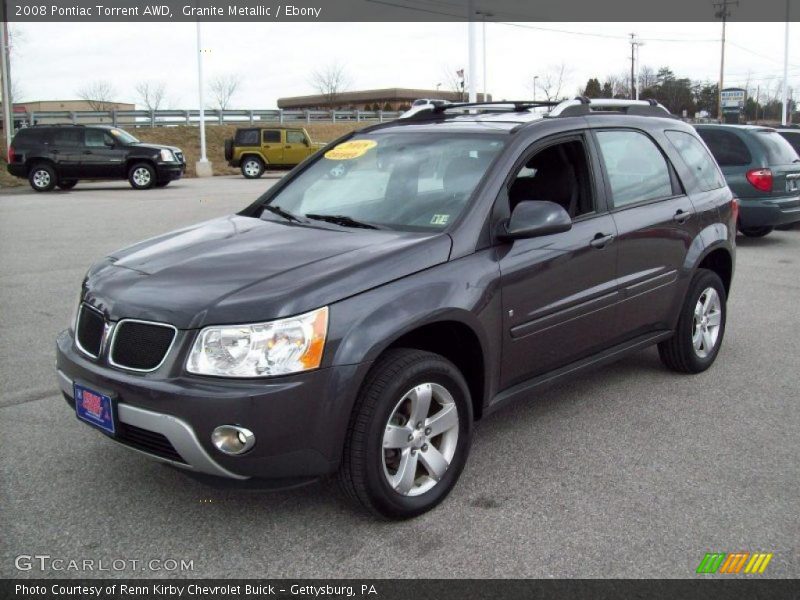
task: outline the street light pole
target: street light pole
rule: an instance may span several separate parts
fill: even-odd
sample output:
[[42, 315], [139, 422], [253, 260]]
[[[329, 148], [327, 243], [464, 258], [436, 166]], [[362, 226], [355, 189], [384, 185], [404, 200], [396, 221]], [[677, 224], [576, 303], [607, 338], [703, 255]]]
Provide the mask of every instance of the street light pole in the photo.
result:
[[536, 75], [533, 78], [533, 100], [535, 103], [536, 99], [536, 84], [539, 77], [540, 76]]
[[199, 115], [200, 121], [199, 125], [200, 131], [200, 159], [196, 164], [196, 173], [198, 177], [208, 177], [213, 175], [212, 164], [207, 160], [206, 147], [205, 116], [204, 107], [204, 89], [203, 66], [203, 54], [201, 24], [198, 19], [196, 26], [197, 57], [198, 75]]

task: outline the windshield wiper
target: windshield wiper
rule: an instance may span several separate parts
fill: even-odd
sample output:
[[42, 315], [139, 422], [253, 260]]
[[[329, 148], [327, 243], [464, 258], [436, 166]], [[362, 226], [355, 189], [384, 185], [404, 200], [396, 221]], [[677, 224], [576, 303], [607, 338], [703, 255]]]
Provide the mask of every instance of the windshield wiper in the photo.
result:
[[280, 206], [267, 204], [263, 206], [264, 209], [285, 219], [285, 220], [297, 222], [304, 222], [296, 216], [289, 212], [281, 208]]
[[381, 227], [370, 223], [359, 221], [345, 215], [335, 215], [315, 214], [311, 213], [305, 215], [306, 218], [328, 222], [341, 226], [368, 229], [381, 229]]

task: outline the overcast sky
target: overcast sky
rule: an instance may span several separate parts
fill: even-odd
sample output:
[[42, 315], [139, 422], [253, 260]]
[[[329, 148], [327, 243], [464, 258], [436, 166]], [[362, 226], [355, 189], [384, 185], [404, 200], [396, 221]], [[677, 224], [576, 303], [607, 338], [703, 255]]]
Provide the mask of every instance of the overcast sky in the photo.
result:
[[[207, 80], [217, 74], [239, 74], [243, 82], [233, 103], [236, 108], [274, 108], [278, 97], [314, 93], [308, 78], [314, 69], [335, 61], [344, 65], [352, 81], [350, 89], [393, 87], [435, 88], [437, 82], [446, 85], [447, 74], [467, 65], [467, 25], [463, 23], [203, 23], [203, 31]], [[166, 24], [39, 23], [13, 25], [12, 71], [22, 100], [77, 99], [80, 86], [88, 81], [105, 80], [112, 84], [117, 101], [137, 102], [134, 85], [142, 80], [165, 81], [169, 108], [197, 108], [196, 32], [195, 23]], [[669, 66], [679, 76], [716, 81], [720, 70], [720, 23], [545, 23], [487, 24], [488, 88], [495, 98], [530, 98], [533, 75], [545, 76], [554, 66], [565, 63], [568, 75], [565, 93], [573, 96], [589, 77], [630, 72], [628, 33], [636, 32], [645, 43], [640, 50], [641, 64], [654, 67]], [[749, 76], [750, 86], [777, 86], [782, 74], [784, 23], [729, 23], [725, 86], [744, 86]], [[793, 23], [790, 38], [789, 83], [800, 91], [800, 23]], [[478, 58], [482, 50], [479, 38]]]

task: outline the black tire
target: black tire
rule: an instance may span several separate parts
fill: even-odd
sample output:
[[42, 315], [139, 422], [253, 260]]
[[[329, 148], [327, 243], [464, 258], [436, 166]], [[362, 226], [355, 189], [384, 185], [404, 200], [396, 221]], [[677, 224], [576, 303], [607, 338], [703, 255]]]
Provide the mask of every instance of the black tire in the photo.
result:
[[150, 163], [144, 162], [140, 162], [132, 165], [128, 172], [128, 179], [130, 184], [134, 189], [141, 190], [146, 190], [152, 188], [156, 183], [156, 173], [154, 168]]
[[772, 232], [774, 228], [771, 226], [767, 226], [763, 227], [740, 228], [741, 233], [747, 237], [758, 238], [763, 237], [767, 235]]
[[167, 181], [158, 181], [155, 185], [156, 188], [162, 188], [167, 187], [170, 183], [172, 181], [168, 180], [165, 180]]
[[53, 190], [57, 183], [57, 176], [54, 167], [48, 163], [36, 163], [30, 168], [28, 177], [30, 185], [34, 191], [41, 192], [45, 192]]
[[[725, 330], [727, 313], [725, 288], [719, 276], [712, 271], [704, 269], [698, 269], [694, 275], [685, 298], [675, 333], [671, 338], [658, 344], [659, 355], [662, 361], [667, 367], [675, 371], [686, 373], [699, 373], [709, 368], [713, 363], [717, 356], [723, 340]], [[693, 337], [697, 329], [695, 322], [695, 309], [705, 292], [711, 288], [715, 289], [720, 302], [720, 323], [716, 338], [710, 351], [705, 350], [706, 355], [700, 355], [704, 350], [696, 350], [693, 341]]]
[[240, 169], [244, 177], [250, 179], [256, 179], [261, 177], [266, 169], [264, 163], [260, 158], [253, 156], [246, 156], [241, 161]]
[[[347, 432], [342, 463], [339, 473], [339, 481], [347, 496], [360, 506], [376, 515], [389, 519], [405, 519], [419, 515], [433, 508], [446, 497], [456, 483], [468, 456], [472, 430], [472, 406], [468, 387], [460, 371], [449, 361], [438, 354], [412, 349], [393, 349], [378, 359], [368, 375], [356, 401]], [[385, 453], [382, 440], [386, 428], [399, 403], [410, 390], [426, 382], [443, 387], [451, 395], [457, 409], [458, 424], [452, 426], [458, 433], [454, 453], [444, 474], [431, 488], [417, 495], [404, 495], [393, 489], [388, 480], [384, 465]], [[418, 454], [419, 462], [424, 470], [423, 454]], [[435, 446], [437, 437], [430, 437], [430, 444]]]
[[62, 180], [57, 183], [58, 187], [63, 190], [70, 190], [75, 187], [78, 182], [78, 179], [70, 179], [68, 180]]

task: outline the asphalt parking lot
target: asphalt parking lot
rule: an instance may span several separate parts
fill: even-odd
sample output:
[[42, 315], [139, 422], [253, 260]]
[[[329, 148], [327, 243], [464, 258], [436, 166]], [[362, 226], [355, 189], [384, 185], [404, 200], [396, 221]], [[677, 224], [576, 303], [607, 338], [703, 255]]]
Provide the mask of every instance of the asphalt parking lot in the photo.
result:
[[776, 232], [760, 241], [740, 238], [725, 342], [714, 368], [698, 376], [681, 376], [663, 369], [654, 348], [541, 393], [529, 402], [512, 405], [479, 424], [468, 466], [452, 494], [438, 509], [408, 523], [381, 523], [353, 511], [331, 481], [289, 491], [221, 490], [204, 486], [181, 473], [115, 445], [77, 421], [57, 389], [54, 374], [54, 338], [68, 323], [82, 276], [90, 263], [113, 249], [171, 229], [235, 211], [255, 199], [272, 181], [225, 177], [209, 180], [184, 180], [162, 190], [135, 192], [125, 182], [79, 185], [74, 191], [34, 194], [27, 187], [0, 191], [0, 300], [2, 307], [0, 358], [0, 576], [84, 576], [78, 572], [17, 572], [13, 559], [20, 554], [43, 554], [66, 559], [193, 559], [194, 571], [181, 573], [127, 570], [94, 575], [225, 577], [692, 577], [705, 552], [761, 551], [775, 553], [765, 576], [800, 577], [800, 423], [798, 369], [800, 362], [800, 229]]

